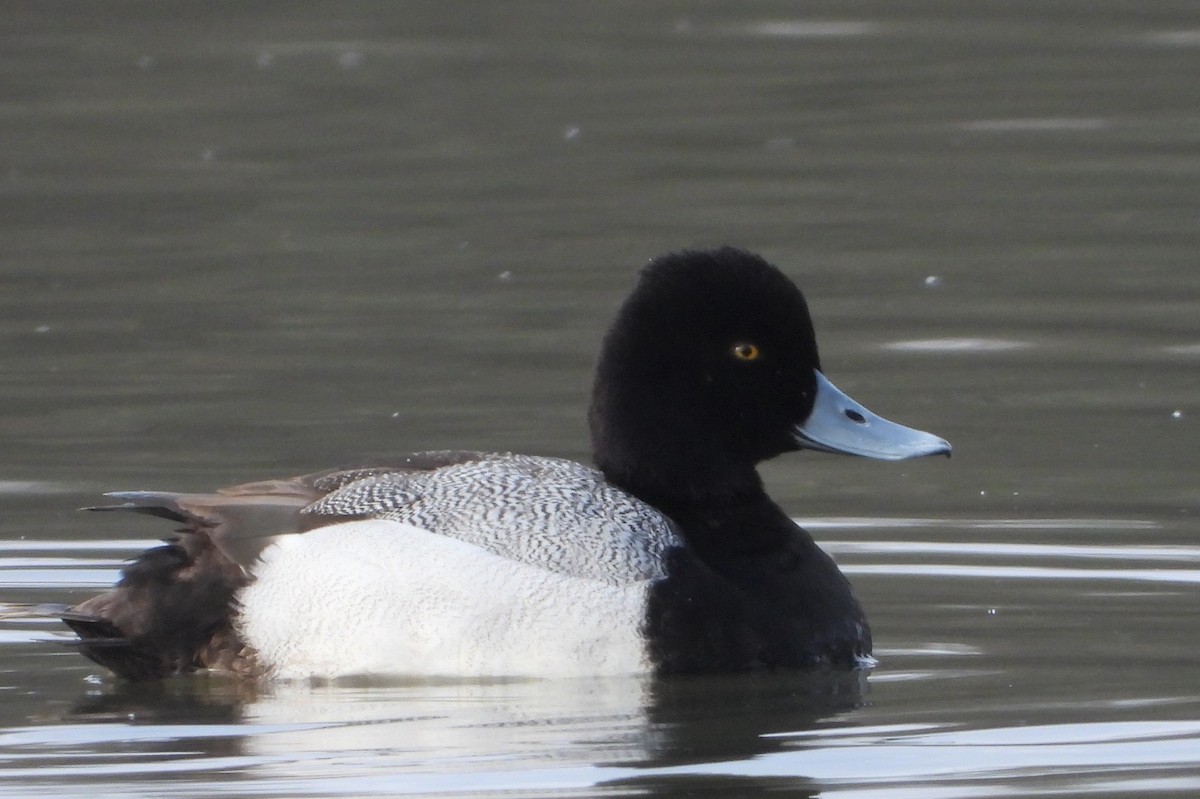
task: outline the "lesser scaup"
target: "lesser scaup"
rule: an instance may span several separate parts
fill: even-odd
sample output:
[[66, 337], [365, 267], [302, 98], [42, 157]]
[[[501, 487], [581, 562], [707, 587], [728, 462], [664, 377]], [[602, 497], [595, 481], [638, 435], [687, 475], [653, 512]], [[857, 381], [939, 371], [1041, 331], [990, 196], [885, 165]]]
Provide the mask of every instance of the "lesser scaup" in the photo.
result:
[[835, 563], [765, 494], [755, 464], [782, 453], [804, 448], [891, 460], [951, 452], [946, 440], [881, 419], [836, 389], [822, 374], [807, 305], [796, 285], [763, 259], [739, 249], [669, 254], [648, 264], [603, 342], [589, 416], [596, 469], [556, 458], [456, 451], [418, 453], [389, 463], [232, 487], [211, 495], [130, 492], [111, 494], [121, 508], [171, 519], [183, 529], [127, 566], [117, 586], [62, 613], [85, 656], [129, 679], [149, 679], [206, 668], [285, 678], [359, 674], [535, 676], [700, 672], [822, 665], [852, 667], [869, 661], [872, 640], [862, 608]]

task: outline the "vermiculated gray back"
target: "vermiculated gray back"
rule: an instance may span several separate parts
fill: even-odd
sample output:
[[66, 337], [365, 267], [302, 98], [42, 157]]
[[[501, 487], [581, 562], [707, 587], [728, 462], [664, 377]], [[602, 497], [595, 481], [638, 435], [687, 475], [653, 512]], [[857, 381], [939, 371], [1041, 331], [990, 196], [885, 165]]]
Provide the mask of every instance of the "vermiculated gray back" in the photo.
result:
[[600, 472], [569, 460], [508, 454], [494, 455], [425, 472], [380, 473], [345, 485], [304, 510], [306, 515], [392, 519], [474, 544], [493, 553], [559, 573], [617, 584], [663, 578], [663, 550], [681, 544], [672, 522], [656, 509], [607, 483]]

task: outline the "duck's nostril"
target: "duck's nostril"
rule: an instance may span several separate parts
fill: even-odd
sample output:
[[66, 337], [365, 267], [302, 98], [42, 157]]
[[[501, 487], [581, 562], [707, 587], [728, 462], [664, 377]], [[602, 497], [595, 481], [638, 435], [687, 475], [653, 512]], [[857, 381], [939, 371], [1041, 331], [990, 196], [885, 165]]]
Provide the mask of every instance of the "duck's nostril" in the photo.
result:
[[859, 412], [853, 409], [845, 409], [844, 413], [846, 417], [857, 423], [862, 424], [866, 424], [866, 418]]

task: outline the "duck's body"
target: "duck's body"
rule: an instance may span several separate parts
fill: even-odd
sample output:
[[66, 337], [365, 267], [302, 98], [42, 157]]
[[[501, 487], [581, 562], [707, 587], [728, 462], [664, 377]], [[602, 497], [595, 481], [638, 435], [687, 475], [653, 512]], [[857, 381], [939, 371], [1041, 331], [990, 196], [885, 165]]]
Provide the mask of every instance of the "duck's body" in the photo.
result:
[[115, 494], [118, 506], [180, 521], [184, 528], [163, 547], [149, 551], [127, 569], [119, 586], [64, 613], [87, 656], [129, 678], [146, 679], [203, 668], [285, 677], [391, 674], [465, 676], [546, 676], [743, 670], [760, 667], [861, 664], [869, 660], [871, 637], [862, 608], [834, 562], [766, 495], [753, 467], [763, 459], [800, 446], [889, 458], [949, 452], [945, 441], [873, 417], [821, 377], [806, 306], [791, 282], [756, 256], [727, 249], [665, 257], [650, 266], [610, 332], [598, 367], [591, 419], [598, 470], [555, 458], [467, 452], [418, 453], [389, 464], [240, 486], [207, 496], [136, 492]]
[[[416, 674], [509, 676], [533, 674], [547, 676], [634, 673], [652, 668], [641, 640], [641, 625], [651, 585], [665, 577], [662, 560], [667, 549], [682, 545], [669, 519], [606, 483], [600, 473], [569, 461], [516, 455], [457, 453], [460, 462], [420, 473], [388, 472], [349, 485], [312, 504], [303, 515], [331, 519], [362, 517], [362, 521], [329, 524], [271, 547], [254, 570], [256, 580], [240, 594], [243, 638], [252, 642], [261, 662], [274, 673], [293, 676], [391, 672], [404, 663], [403, 671]], [[318, 574], [335, 588], [318, 595], [293, 578], [297, 573]], [[338, 607], [338, 624], [330, 630], [328, 610]]]

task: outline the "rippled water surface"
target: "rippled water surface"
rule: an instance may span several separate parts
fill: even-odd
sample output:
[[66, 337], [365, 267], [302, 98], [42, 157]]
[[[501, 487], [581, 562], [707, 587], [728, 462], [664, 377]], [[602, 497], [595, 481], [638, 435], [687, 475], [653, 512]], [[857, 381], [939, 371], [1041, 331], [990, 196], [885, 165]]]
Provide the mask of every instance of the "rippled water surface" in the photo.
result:
[[509, 449], [587, 459], [585, 410], [591, 363], [608, 319], [641, 262], [666, 250], [729, 242], [765, 253], [806, 289], [831, 379], [878, 412], [950, 438], [955, 458], [888, 465], [803, 453], [764, 466], [770, 490], [844, 566], [870, 613], [879, 663], [870, 673], [761, 675], [666, 680], [376, 681], [248, 686], [212, 676], [123, 686], [68, 649], [63, 629], [23, 608], [0, 615], [0, 796], [782, 795], [859, 797], [1200, 796], [1200, 528], [1200, 369], [1200, 82], [1200, 15], [1193, 3], [851, 2], [831, 3], [25, 4], [4, 28], [0, 143], [0, 603], [77, 602], [113, 582], [121, 565], [165, 531], [149, 521], [75, 513], [106, 489], [195, 489], [426, 448]]

